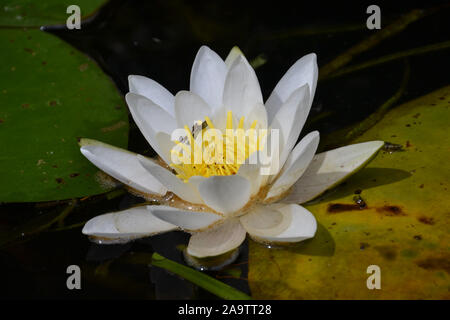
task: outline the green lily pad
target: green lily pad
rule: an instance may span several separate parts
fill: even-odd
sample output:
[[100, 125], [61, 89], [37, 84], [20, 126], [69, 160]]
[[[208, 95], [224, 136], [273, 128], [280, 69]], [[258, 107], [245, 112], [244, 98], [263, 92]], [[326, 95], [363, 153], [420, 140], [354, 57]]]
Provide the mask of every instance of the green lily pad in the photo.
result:
[[[268, 249], [254, 242], [250, 243], [249, 282], [253, 297], [260, 299], [449, 299], [450, 269], [449, 203], [450, 173], [448, 162], [450, 155], [450, 137], [448, 133], [450, 114], [450, 87], [446, 87], [428, 95], [400, 106], [387, 113], [382, 120], [352, 143], [373, 140], [382, 140], [402, 146], [401, 150], [397, 147], [379, 153], [371, 163], [340, 186], [305, 206], [315, 215], [319, 225], [315, 238], [293, 247], [277, 249]], [[368, 290], [366, 283], [369, 276], [366, 269], [371, 265], [378, 265], [381, 270], [381, 289]], [[361, 209], [355, 202], [355, 190], [367, 205]]]
[[0, 169], [0, 201], [9, 202], [42, 201], [65, 199], [103, 193], [111, 188], [100, 184], [96, 180], [97, 169], [81, 155], [77, 142], [77, 137], [87, 137], [104, 141], [126, 149], [128, 137], [128, 116], [123, 99], [112, 82], [93, 61], [72, 47], [56, 37], [39, 30], [7, 29], [0, 29], [0, 59], [2, 63], [0, 67]]
[[63, 0], [48, 0], [44, 1], [28, 0], [7, 0], [2, 2], [0, 9], [0, 26], [7, 26], [36, 27], [47, 25], [65, 24], [66, 21], [70, 14], [66, 13], [67, 7], [73, 4], [78, 5], [80, 8], [82, 18], [89, 16], [94, 12], [102, 5], [108, 1], [106, 0], [77, 0], [76, 2]]

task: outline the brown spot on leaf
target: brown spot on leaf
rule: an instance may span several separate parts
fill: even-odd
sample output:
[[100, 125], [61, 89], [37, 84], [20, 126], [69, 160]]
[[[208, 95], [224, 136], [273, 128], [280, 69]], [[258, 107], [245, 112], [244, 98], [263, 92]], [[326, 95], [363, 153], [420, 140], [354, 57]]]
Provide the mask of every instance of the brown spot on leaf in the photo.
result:
[[111, 126], [102, 128], [101, 129], [102, 132], [109, 132], [114, 131], [126, 125], [127, 123], [124, 121], [120, 121], [115, 124]]
[[449, 256], [446, 256], [442, 257], [431, 257], [423, 259], [416, 261], [416, 264], [421, 268], [428, 270], [444, 270], [445, 272], [450, 274], [450, 258]]
[[412, 146], [411, 145], [411, 144], [409, 140], [406, 141], [406, 146], [407, 148]]
[[363, 250], [366, 248], [370, 247], [371, 246], [367, 243], [361, 242], [360, 245], [360, 249]]
[[74, 173], [70, 174], [70, 177], [73, 178], [79, 176], [79, 173]]
[[54, 100], [50, 101], [49, 100], [49, 105], [52, 106], [56, 106], [57, 104], [58, 103]]
[[424, 188], [424, 184], [422, 184], [418, 187], [420, 188]]
[[412, 117], [415, 118], [417, 119], [420, 115], [420, 113], [417, 113]]
[[430, 217], [422, 216], [418, 218], [418, 221], [425, 224], [430, 225], [434, 225], [435, 223], [434, 218]]
[[361, 207], [357, 204], [346, 204], [336, 203], [332, 203], [328, 205], [327, 211], [329, 214], [333, 214], [342, 212], [349, 211], [362, 210], [368, 208], [366, 207]]
[[397, 251], [395, 247], [386, 245], [381, 245], [383, 246], [375, 246], [374, 248], [381, 256], [387, 260], [391, 261], [395, 259], [397, 255]]
[[416, 240], [422, 240], [422, 236], [420, 235], [415, 235], [413, 238]]
[[79, 67], [79, 70], [82, 72], [86, 70], [87, 70], [88, 66], [88, 63], [83, 63], [85, 64], [81, 64]]
[[29, 108], [29, 104], [28, 103], [24, 103], [23, 105], [22, 103], [22, 108], [27, 109]]
[[24, 48], [25, 51], [33, 55], [33, 56], [37, 54], [34, 52], [35, 51], [29, 48]]
[[58, 184], [64, 184], [65, 182], [63, 178], [57, 178], [55, 179]]
[[375, 209], [378, 211], [376, 212], [382, 213], [387, 216], [404, 216], [406, 215], [399, 206], [391, 205], [386, 205]]

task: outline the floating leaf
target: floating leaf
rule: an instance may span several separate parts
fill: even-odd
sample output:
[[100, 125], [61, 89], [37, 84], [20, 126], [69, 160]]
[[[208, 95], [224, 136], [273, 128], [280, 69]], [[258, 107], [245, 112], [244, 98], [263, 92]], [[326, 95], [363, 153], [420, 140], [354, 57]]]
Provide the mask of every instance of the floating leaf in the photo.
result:
[[[380, 140], [390, 142], [392, 147], [380, 152], [370, 164], [352, 177], [345, 183], [306, 206], [316, 216], [319, 226], [315, 238], [291, 248], [268, 249], [254, 242], [250, 243], [249, 282], [253, 297], [259, 299], [273, 298], [278, 299], [449, 299], [448, 289], [450, 274], [449, 198], [450, 176], [448, 161], [450, 154], [450, 137], [448, 133], [450, 114], [450, 87], [446, 87], [428, 95], [400, 106], [390, 111], [374, 126], [353, 142]], [[381, 290], [369, 290], [366, 285], [369, 265], [378, 265], [381, 269]]]
[[8, 0], [2, 1], [2, 5], [0, 8], [0, 26], [20, 26], [25, 27], [49, 25], [64, 24], [70, 15], [67, 13], [67, 9], [70, 5], [75, 4], [79, 6], [80, 8], [82, 18], [89, 16], [102, 5], [108, 1], [106, 0], [77, 0], [77, 2], [65, 0], [48, 0], [44, 1], [28, 0]]
[[0, 201], [7, 202], [43, 201], [73, 198], [102, 193], [112, 188], [97, 183], [97, 171], [81, 154], [77, 143], [77, 137], [87, 137], [107, 142], [120, 147], [126, 147], [128, 136], [128, 120], [126, 108], [122, 98], [112, 82], [93, 61], [56, 37], [39, 30], [7, 29], [0, 29], [1, 59], [0, 72], [0, 175]]

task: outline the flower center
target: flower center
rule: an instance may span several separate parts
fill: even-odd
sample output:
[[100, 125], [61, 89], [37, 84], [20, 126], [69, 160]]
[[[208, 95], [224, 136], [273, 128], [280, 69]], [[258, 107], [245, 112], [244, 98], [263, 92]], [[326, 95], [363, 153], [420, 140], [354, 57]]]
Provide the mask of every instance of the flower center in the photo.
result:
[[205, 121], [196, 121], [191, 131], [186, 125], [184, 128], [185, 133], [171, 150], [173, 163], [169, 165], [175, 169], [178, 178], [186, 182], [193, 176], [201, 176], [205, 177], [233, 175], [237, 173], [240, 167], [251, 154], [263, 148], [263, 138], [266, 136], [267, 130], [257, 130], [256, 127], [258, 122], [256, 119], [248, 128], [244, 128], [245, 117], [240, 117], [238, 127], [233, 129], [233, 118], [232, 111], [228, 111], [227, 115], [226, 128], [225, 133], [215, 127], [209, 117], [205, 117]]

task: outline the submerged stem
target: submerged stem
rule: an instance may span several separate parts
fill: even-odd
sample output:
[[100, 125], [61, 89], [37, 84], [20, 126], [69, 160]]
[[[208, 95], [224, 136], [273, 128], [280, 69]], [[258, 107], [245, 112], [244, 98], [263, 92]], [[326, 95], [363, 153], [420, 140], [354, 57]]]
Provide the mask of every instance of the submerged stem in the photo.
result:
[[151, 264], [169, 271], [180, 276], [185, 279], [210, 292], [224, 299], [231, 300], [248, 300], [252, 298], [244, 293], [232, 287], [205, 274], [170, 260], [162, 256], [157, 253], [153, 253]]
[[377, 65], [389, 62], [395, 60], [411, 56], [418, 55], [439, 50], [450, 48], [450, 41], [446, 41], [437, 43], [430, 45], [424, 46], [402, 51], [387, 55], [374, 59], [368, 61], [351, 67], [341, 69], [340, 71], [333, 73], [326, 77], [322, 78], [322, 80], [326, 79], [330, 79], [344, 75], [353, 72], [357, 71]]
[[352, 140], [366, 131], [374, 125], [381, 120], [384, 115], [390, 108], [394, 104], [398, 101], [403, 94], [409, 80], [410, 74], [410, 65], [406, 60], [405, 64], [405, 68], [400, 86], [394, 95], [392, 96], [385, 102], [373, 113], [355, 126], [345, 135], [345, 140]]
[[410, 12], [391, 24], [377, 32], [373, 35], [365, 39], [338, 56], [320, 69], [320, 79], [322, 79], [349, 63], [354, 57], [374, 47], [384, 40], [403, 31], [408, 25], [416, 21], [425, 15], [425, 11], [421, 10], [412, 10]]
[[409, 63], [405, 60], [405, 67], [401, 83], [395, 94], [386, 101], [376, 109], [376, 111], [353, 127], [347, 127], [343, 129], [336, 132], [329, 136], [322, 148], [328, 149], [334, 147], [340, 146], [354, 139], [362, 134], [369, 129], [379, 121], [380, 121], [389, 109], [400, 99], [404, 92], [408, 83], [410, 76], [410, 67]]

